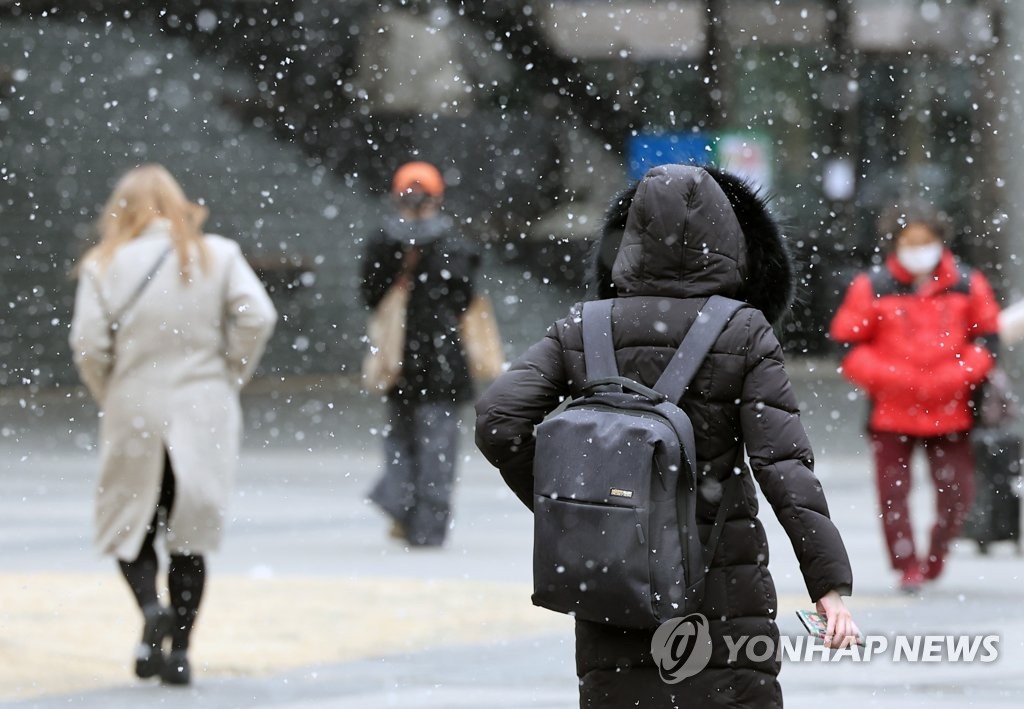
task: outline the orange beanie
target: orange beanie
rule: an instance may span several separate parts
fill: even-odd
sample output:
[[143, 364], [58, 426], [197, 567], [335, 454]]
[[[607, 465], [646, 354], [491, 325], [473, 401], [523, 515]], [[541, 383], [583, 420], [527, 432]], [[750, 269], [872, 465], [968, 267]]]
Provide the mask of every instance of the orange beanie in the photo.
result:
[[443, 196], [445, 188], [443, 177], [436, 167], [429, 163], [421, 161], [414, 161], [402, 165], [396, 172], [393, 179], [392, 192], [399, 195], [418, 190], [435, 197]]

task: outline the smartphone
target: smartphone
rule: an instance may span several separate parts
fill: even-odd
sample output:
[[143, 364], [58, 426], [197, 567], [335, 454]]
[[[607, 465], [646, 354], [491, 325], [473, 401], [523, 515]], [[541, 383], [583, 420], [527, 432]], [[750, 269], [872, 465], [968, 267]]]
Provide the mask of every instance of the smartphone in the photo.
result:
[[826, 636], [827, 628], [827, 620], [824, 615], [815, 611], [803, 610], [797, 610], [796, 614], [808, 632], [813, 636], [823, 638]]
[[[813, 636], [825, 639], [827, 631], [827, 620], [824, 614], [815, 611], [803, 610], [797, 610], [796, 614], [809, 633]], [[856, 640], [856, 644], [863, 645], [864, 641], [862, 637], [858, 636]]]

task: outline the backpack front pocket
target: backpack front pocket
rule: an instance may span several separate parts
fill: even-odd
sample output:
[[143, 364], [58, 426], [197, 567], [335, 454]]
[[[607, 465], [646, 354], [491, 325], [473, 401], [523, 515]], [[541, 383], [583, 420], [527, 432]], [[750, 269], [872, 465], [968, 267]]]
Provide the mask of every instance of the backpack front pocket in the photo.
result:
[[648, 546], [650, 537], [648, 512], [646, 508], [581, 501], [568, 498], [552, 498], [537, 494], [535, 498], [534, 604], [583, 619], [625, 627], [650, 627], [657, 624], [651, 604], [651, 583]]

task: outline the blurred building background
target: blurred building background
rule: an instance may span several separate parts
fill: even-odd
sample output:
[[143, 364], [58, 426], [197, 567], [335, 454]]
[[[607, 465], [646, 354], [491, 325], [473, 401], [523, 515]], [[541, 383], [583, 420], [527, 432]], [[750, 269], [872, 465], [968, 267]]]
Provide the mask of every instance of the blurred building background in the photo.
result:
[[1021, 166], [1024, 7], [1009, 0], [668, 0], [657, 2], [426, 0], [174, 0], [137, 2], [0, 0], [0, 386], [74, 384], [66, 338], [74, 287], [68, 271], [91, 241], [94, 216], [120, 173], [141, 161], [161, 161], [211, 210], [210, 230], [238, 239], [259, 270], [284, 316], [261, 371], [272, 376], [352, 373], [359, 362], [365, 315], [356, 293], [361, 240], [376, 227], [392, 170], [414, 156], [440, 165], [450, 185], [449, 208], [486, 249], [490, 290], [512, 353], [518, 352], [580, 296], [589, 243], [611, 196], [652, 162], [713, 159], [760, 182], [773, 196], [805, 275], [801, 303], [780, 334], [791, 354], [825, 355], [827, 322], [853, 272], [878, 259], [874, 226], [878, 211], [901, 196], [922, 195], [949, 209], [956, 224], [955, 250], [988, 273], [1005, 299], [1019, 295], [1024, 170]]

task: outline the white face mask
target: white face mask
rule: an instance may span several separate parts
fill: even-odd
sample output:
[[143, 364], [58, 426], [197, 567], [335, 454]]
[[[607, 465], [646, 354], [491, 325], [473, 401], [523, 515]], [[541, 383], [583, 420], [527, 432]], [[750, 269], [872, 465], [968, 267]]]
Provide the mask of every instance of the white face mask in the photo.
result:
[[929, 244], [924, 246], [902, 247], [897, 250], [897, 258], [899, 262], [907, 271], [916, 276], [926, 275], [932, 273], [940, 262], [943, 252], [943, 246], [939, 244]]

